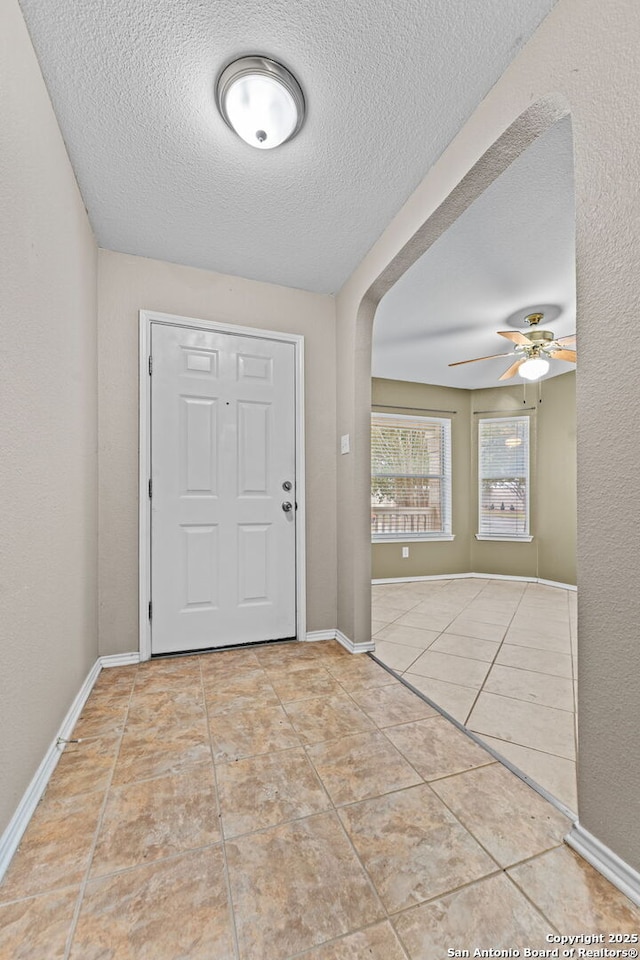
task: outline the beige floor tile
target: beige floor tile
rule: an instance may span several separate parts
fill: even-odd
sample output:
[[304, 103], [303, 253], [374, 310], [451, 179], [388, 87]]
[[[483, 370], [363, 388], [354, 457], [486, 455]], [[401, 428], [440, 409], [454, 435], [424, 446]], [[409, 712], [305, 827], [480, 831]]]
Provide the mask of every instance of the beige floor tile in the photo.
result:
[[104, 798], [102, 793], [89, 793], [68, 799], [50, 800], [45, 796], [36, 810], [0, 886], [0, 902], [31, 896], [56, 888], [80, 883], [86, 872]]
[[381, 630], [388, 626], [388, 621], [382, 620], [378, 620], [372, 619], [371, 626], [371, 632], [373, 637]]
[[518, 645], [514, 645], [504, 642], [496, 658], [496, 663], [549, 675], [571, 679], [572, 673], [571, 657], [567, 654], [548, 651]]
[[380, 637], [376, 637], [374, 655], [387, 666], [399, 673], [403, 672], [410, 667], [413, 662], [422, 654], [423, 650], [414, 646], [408, 646], [398, 643], [389, 643]]
[[480, 599], [472, 602], [469, 606], [464, 609], [465, 617], [471, 620], [493, 624], [506, 627], [511, 621], [514, 615], [516, 608], [516, 603], [501, 601], [485, 602]]
[[152, 727], [170, 736], [175, 730], [206, 723], [206, 715], [201, 681], [186, 690], [178, 684], [175, 690], [165, 689], [151, 691], [146, 689], [142, 692], [134, 691], [130, 703], [125, 730], [129, 732], [135, 728], [146, 730]]
[[334, 661], [327, 664], [328, 671], [345, 689], [370, 688], [378, 687], [397, 682], [383, 667], [365, 654], [347, 655], [347, 659]]
[[339, 814], [387, 910], [392, 913], [402, 910], [495, 871], [497, 866], [426, 785], [413, 787], [377, 798], [341, 808]]
[[299, 735], [303, 743], [314, 743], [359, 733], [373, 732], [376, 728], [363, 711], [345, 694], [341, 695], [288, 703], [285, 708], [294, 728]]
[[494, 758], [443, 717], [437, 716], [428, 719], [416, 721], [385, 729], [386, 735], [425, 780], [433, 780], [494, 762]]
[[483, 736], [484, 741], [550, 793], [573, 811], [577, 811], [576, 765], [574, 761], [548, 754], [515, 744], [489, 737]]
[[0, 907], [0, 956], [6, 960], [63, 960], [66, 942], [72, 921], [79, 888], [73, 887], [17, 902]]
[[210, 723], [214, 760], [218, 763], [285, 749], [300, 745], [300, 741], [282, 706], [258, 706], [253, 709], [233, 711], [212, 717]]
[[198, 722], [195, 726], [170, 730], [166, 728], [159, 730], [152, 727], [125, 731], [113, 776], [113, 786], [170, 774], [175, 774], [198, 763], [207, 761], [211, 756], [209, 740], [206, 727], [203, 722]]
[[432, 787], [467, 828], [503, 867], [535, 855], [560, 844], [570, 826], [570, 822], [531, 788], [500, 764], [496, 763], [432, 783]]
[[320, 656], [318, 648], [322, 646], [322, 642], [304, 642], [290, 641], [276, 644], [267, 644], [256, 648], [256, 655], [261, 665], [269, 674], [270, 669], [279, 670], [285, 666], [292, 671], [306, 668]]
[[181, 691], [185, 693], [192, 692], [196, 693], [200, 690], [201, 678], [199, 659], [194, 657], [168, 659], [157, 661], [152, 660], [140, 664], [136, 676], [134, 687], [134, 696], [138, 696], [143, 693], [155, 694], [163, 690], [173, 692]]
[[120, 739], [119, 734], [111, 734], [94, 739], [87, 739], [80, 743], [70, 743], [65, 746], [47, 787], [47, 795], [49, 799], [70, 797], [96, 791], [104, 792], [109, 785], [116, 760]]
[[395, 624], [431, 631], [438, 633], [448, 628], [450, 624], [456, 617], [457, 611], [451, 612], [446, 612], [430, 610], [427, 605], [419, 605], [425, 608], [418, 610], [417, 608], [395, 619]]
[[221, 839], [212, 765], [211, 761], [192, 767], [181, 775], [158, 778], [111, 789], [109, 793], [90, 872], [92, 878], [215, 843]]
[[571, 712], [573, 711], [573, 689], [571, 680], [502, 665], [493, 665], [484, 684], [484, 691], [528, 702], [540, 704]]
[[468, 721], [469, 728], [477, 733], [516, 743], [569, 759], [575, 759], [575, 745], [573, 723], [573, 716], [566, 711], [501, 696], [495, 694], [482, 692], [479, 697]]
[[113, 693], [104, 688], [99, 692], [93, 691], [84, 706], [72, 733], [71, 738], [82, 738], [97, 737], [114, 734], [122, 734], [129, 704], [130, 690], [125, 694], [119, 693]]
[[410, 909], [393, 918], [394, 925], [412, 960], [430, 960], [447, 957], [449, 949], [462, 951], [477, 948], [481, 950], [510, 950], [527, 947], [550, 949], [545, 939], [550, 927], [516, 887], [503, 873], [482, 880], [442, 898]]
[[334, 804], [340, 805], [382, 795], [398, 789], [420, 783], [422, 779], [383, 734], [377, 732], [356, 735], [317, 744], [307, 748], [308, 755]]
[[106, 668], [102, 669], [95, 682], [91, 692], [91, 697], [101, 694], [108, 694], [112, 696], [118, 695], [128, 697], [132, 691], [139, 665], [135, 665]]
[[526, 628], [515, 626], [509, 628], [505, 637], [505, 643], [568, 655], [571, 651], [570, 638], [568, 634], [564, 636], [556, 636], [543, 633], [534, 628]]
[[382, 728], [412, 720], [416, 720], [437, 715], [437, 711], [401, 683], [398, 683], [372, 690], [357, 691], [352, 694], [353, 698], [377, 726]]
[[500, 646], [497, 642], [444, 632], [431, 646], [429, 650], [481, 661], [492, 662]]
[[324, 811], [330, 807], [330, 802], [302, 747], [294, 748], [217, 765], [217, 771], [219, 799], [224, 836], [228, 838], [262, 829]]
[[191, 960], [234, 960], [234, 951], [230, 914], [224, 872], [224, 860], [221, 846], [216, 846], [152, 864], [137, 867], [129, 871], [89, 882], [84, 896], [69, 960], [101, 960], [110, 956], [122, 960], [174, 960], [187, 957]]
[[407, 626], [395, 623], [388, 626], [379, 633], [379, 638], [387, 642], [394, 642], [409, 646], [416, 647], [422, 650], [427, 649], [438, 637], [438, 632], [433, 630], [426, 630]]
[[241, 960], [272, 960], [289, 957], [384, 918], [382, 907], [335, 815], [331, 813], [315, 816], [227, 842], [227, 854]]
[[489, 663], [428, 650], [411, 665], [411, 673], [461, 685], [480, 688], [489, 670]]
[[392, 604], [385, 601], [372, 604], [372, 619], [385, 621], [389, 623], [393, 622], [399, 617], [406, 613], [414, 604], [410, 602], [407, 604], [400, 602]]
[[290, 702], [341, 693], [341, 689], [337, 681], [331, 675], [324, 666], [314, 661], [305, 668], [292, 672], [285, 667], [280, 668], [277, 672], [272, 670], [269, 674], [270, 679], [275, 691], [282, 702]]
[[510, 870], [509, 874], [554, 925], [564, 934], [569, 935], [587, 932], [592, 933], [640, 933], [640, 908], [636, 906], [584, 860], [568, 848], [564, 846]]
[[406, 960], [406, 955], [394, 931], [389, 922], [385, 921], [312, 950], [304, 955], [303, 960], [365, 960]]
[[267, 706], [279, 704], [279, 698], [265, 671], [246, 674], [241, 673], [233, 678], [227, 678], [223, 681], [207, 678], [204, 683], [204, 691], [209, 717], [232, 710], [246, 710], [255, 705]]
[[203, 680], [212, 679], [217, 676], [242, 675], [262, 667], [262, 658], [257, 655], [256, 651], [261, 651], [266, 648], [253, 647], [255, 648], [239, 648], [235, 650], [224, 650], [214, 651], [200, 655], [200, 663]]
[[464, 614], [455, 618], [448, 628], [448, 632], [454, 634], [498, 643], [502, 641], [506, 630], [504, 625], [490, 623], [471, 619]]
[[429, 678], [422, 677], [409, 671], [402, 674], [404, 679], [453, 717], [461, 723], [465, 722], [474, 702], [478, 695], [477, 689]]

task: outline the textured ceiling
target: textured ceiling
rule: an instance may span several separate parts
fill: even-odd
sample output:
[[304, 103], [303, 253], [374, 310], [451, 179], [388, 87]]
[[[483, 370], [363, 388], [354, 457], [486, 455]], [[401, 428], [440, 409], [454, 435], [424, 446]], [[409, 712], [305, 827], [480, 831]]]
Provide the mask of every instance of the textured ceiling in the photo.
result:
[[[452, 226], [403, 276], [381, 301], [374, 323], [373, 376], [473, 389], [496, 385], [499, 377], [511, 365], [508, 357], [452, 368], [447, 363], [510, 351], [509, 341], [495, 334], [497, 330], [528, 329], [522, 318], [539, 307], [546, 315], [540, 326], [549, 328], [559, 337], [575, 333], [575, 215], [571, 123], [567, 117], [538, 139], [470, 206]], [[575, 369], [574, 364], [553, 360], [547, 378]], [[507, 383], [523, 383], [518, 376]]]
[[[336, 292], [552, 6], [555, 0], [361, 0], [357, 3], [326, 0], [20, 0], [98, 242], [102, 247], [321, 292]], [[297, 75], [308, 101], [308, 117], [298, 138], [274, 151], [256, 151], [239, 140], [225, 125], [215, 109], [213, 90], [216, 76], [228, 61], [254, 52], [282, 61]]]

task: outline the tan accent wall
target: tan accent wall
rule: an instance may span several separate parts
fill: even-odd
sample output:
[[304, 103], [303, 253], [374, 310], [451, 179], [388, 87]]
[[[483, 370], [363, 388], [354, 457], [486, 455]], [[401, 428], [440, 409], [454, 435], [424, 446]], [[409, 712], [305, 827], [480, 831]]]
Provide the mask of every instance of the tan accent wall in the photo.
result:
[[[471, 572], [540, 578], [575, 585], [576, 549], [576, 472], [575, 373], [570, 372], [543, 382], [540, 404], [537, 386], [518, 384], [480, 390], [466, 390], [376, 378], [372, 379], [372, 410], [385, 412], [384, 404], [401, 407], [398, 413], [438, 416], [437, 411], [455, 410], [452, 420], [452, 494], [453, 542], [417, 541], [372, 544], [372, 579], [397, 578]], [[531, 418], [531, 485], [530, 526], [533, 542], [477, 541], [477, 423], [481, 411], [492, 417], [526, 415]], [[410, 558], [402, 559], [402, 545], [409, 546]]]
[[[640, 198], [640, 86], [637, 75], [637, 53], [640, 42], [640, 9], [634, 0], [611, 0], [604, 13], [598, 0], [560, 0], [439, 159], [343, 287], [337, 299], [338, 433], [352, 433], [352, 455], [339, 461], [338, 628], [358, 642], [370, 636], [370, 537], [368, 527], [370, 372], [371, 327], [377, 303], [389, 287], [537, 135], [571, 111], [575, 159], [578, 336], [580, 344], [580, 366], [577, 379], [579, 711], [578, 807], [582, 826], [634, 867], [640, 870], [640, 834], [637, 828], [640, 784], [640, 739], [637, 735], [640, 671], [636, 670], [640, 597], [636, 582], [640, 561], [640, 539], [635, 534], [634, 518], [640, 515], [637, 432], [640, 421], [640, 394], [636, 388], [640, 349], [637, 337]], [[603, 464], [608, 468], [606, 491], [603, 482]]]
[[0, 764], [0, 833], [6, 826], [97, 656], [96, 585], [97, 518], [96, 327], [96, 245], [18, 3], [7, 0], [0, 9], [0, 123], [2, 130], [0, 157], [0, 287], [2, 291], [0, 383], [0, 486], [3, 495], [0, 516]]
[[335, 321], [334, 298], [158, 261], [100, 250], [99, 259], [99, 393], [100, 529], [99, 551], [100, 605], [99, 634], [101, 655], [138, 650], [138, 310], [149, 309], [177, 315], [305, 335], [305, 368], [307, 515], [307, 630], [328, 630], [336, 627], [336, 562]]
[[[470, 572], [470, 545], [473, 503], [469, 495], [469, 483], [471, 463], [470, 412], [471, 391], [429, 385], [412, 382], [372, 378], [372, 410], [384, 413], [415, 414], [419, 416], [441, 416], [451, 420], [452, 501], [452, 528], [455, 539], [451, 541], [413, 541], [372, 544], [372, 579], [411, 577]], [[402, 545], [409, 546], [409, 558], [402, 559]], [[383, 404], [389, 404], [402, 409], [388, 410]]]
[[[470, 494], [477, 504], [477, 429], [478, 411], [489, 410], [491, 417], [526, 415], [530, 416], [530, 462], [531, 476], [530, 531], [534, 539], [529, 543], [509, 543], [471, 539], [471, 567], [473, 572], [542, 578], [568, 584], [576, 584], [576, 474], [575, 373], [570, 372], [543, 382], [541, 389], [542, 403], [538, 403], [538, 386], [528, 384], [525, 391], [522, 384], [472, 391], [472, 445]], [[477, 509], [474, 505], [473, 526], [476, 533]]]

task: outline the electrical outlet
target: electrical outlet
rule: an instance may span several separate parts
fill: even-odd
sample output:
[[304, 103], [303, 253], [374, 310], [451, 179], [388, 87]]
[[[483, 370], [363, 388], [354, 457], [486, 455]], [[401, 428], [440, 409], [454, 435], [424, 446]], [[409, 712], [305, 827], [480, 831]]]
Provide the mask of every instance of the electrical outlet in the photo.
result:
[[403, 548], [402, 546], [402, 558], [409, 558], [409, 548], [408, 546], [404, 546]]
[[350, 435], [346, 434], [341, 436], [341, 454], [348, 454], [350, 451]]

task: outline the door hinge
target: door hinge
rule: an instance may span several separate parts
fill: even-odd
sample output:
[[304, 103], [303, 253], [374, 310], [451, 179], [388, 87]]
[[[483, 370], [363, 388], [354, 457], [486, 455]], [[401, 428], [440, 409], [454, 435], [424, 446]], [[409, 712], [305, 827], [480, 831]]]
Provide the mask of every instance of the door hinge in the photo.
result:
[[150, 500], [152, 497], [152, 480], [151, 477], [148, 481], [148, 496]]
[[152, 603], [153, 602], [149, 601], [148, 608], [148, 617], [151, 622], [152, 619]]
[[153, 356], [149, 355], [148, 360], [148, 369], [149, 375], [152, 375], [152, 357]]

